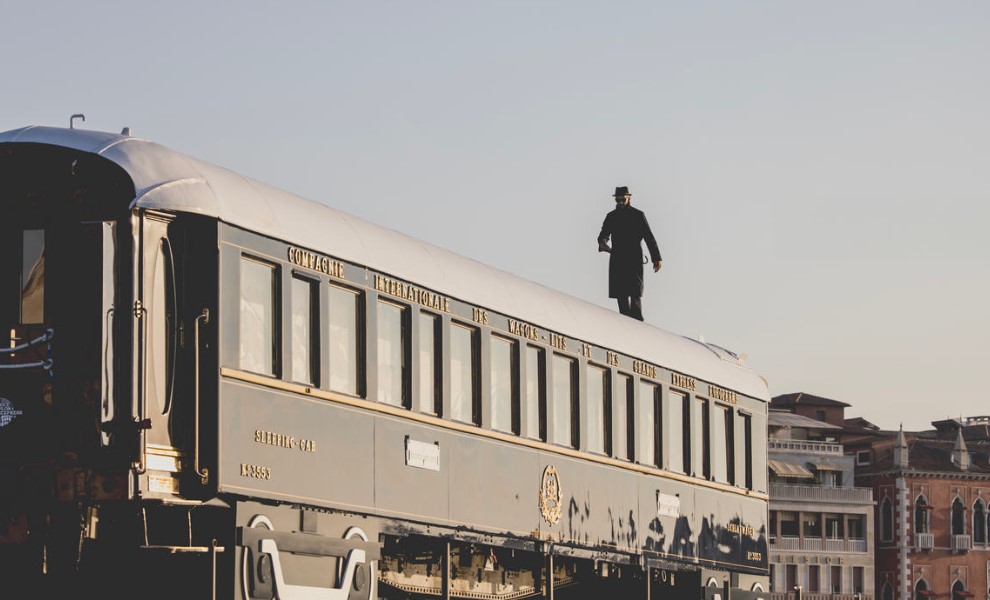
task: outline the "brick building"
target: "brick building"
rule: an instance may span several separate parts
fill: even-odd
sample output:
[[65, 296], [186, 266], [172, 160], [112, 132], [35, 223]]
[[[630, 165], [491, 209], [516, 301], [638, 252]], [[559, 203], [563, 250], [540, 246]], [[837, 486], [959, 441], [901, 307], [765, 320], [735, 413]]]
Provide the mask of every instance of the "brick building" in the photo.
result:
[[990, 497], [990, 417], [935, 421], [934, 430], [916, 433], [894, 432], [848, 424], [843, 436], [846, 448], [856, 460], [856, 485], [871, 487], [876, 501], [876, 589], [880, 600], [990, 600], [990, 533], [988, 529], [988, 507]]

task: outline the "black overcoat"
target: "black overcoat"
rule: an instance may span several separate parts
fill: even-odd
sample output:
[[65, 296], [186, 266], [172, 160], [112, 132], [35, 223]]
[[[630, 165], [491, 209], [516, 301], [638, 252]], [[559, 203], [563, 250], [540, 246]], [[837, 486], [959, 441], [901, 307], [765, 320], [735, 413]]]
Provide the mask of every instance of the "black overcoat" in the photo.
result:
[[601, 244], [612, 240], [609, 264], [609, 297], [614, 298], [630, 296], [641, 297], [643, 293], [643, 265], [642, 242], [645, 241], [649, 250], [652, 262], [660, 261], [661, 257], [657, 243], [643, 212], [627, 204], [620, 204], [606, 215], [597, 241]]

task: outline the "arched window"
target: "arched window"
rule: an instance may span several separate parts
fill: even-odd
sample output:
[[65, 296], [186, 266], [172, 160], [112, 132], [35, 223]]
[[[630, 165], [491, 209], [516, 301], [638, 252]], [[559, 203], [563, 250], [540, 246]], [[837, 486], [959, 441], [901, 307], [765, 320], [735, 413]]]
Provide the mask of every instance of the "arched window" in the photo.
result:
[[919, 579], [915, 586], [915, 600], [930, 600], [930, 596], [931, 594], [928, 589], [928, 585], [924, 579]]
[[919, 495], [916, 500], [915, 507], [915, 521], [914, 525], [915, 529], [915, 533], [929, 533], [929, 512], [927, 500], [924, 495]]
[[893, 516], [893, 509], [889, 498], [885, 498], [882, 502], [880, 507], [881, 519], [881, 541], [893, 541], [893, 525], [894, 521]]
[[[968, 598], [964, 597], [963, 594], [965, 591], [964, 585], [961, 581], [957, 580], [952, 587], [952, 600], [968, 600]], [[972, 593], [968, 595], [972, 598]]]
[[966, 530], [965, 523], [965, 508], [963, 503], [959, 497], [956, 497], [952, 505], [952, 522], [951, 520], [952, 535], [964, 535]]
[[893, 600], [893, 588], [889, 582], [884, 582], [882, 589], [881, 596], [881, 600]]
[[983, 500], [979, 498], [974, 502], [973, 513], [973, 539], [974, 543], [983, 544], [987, 544], [987, 521], [985, 507]]

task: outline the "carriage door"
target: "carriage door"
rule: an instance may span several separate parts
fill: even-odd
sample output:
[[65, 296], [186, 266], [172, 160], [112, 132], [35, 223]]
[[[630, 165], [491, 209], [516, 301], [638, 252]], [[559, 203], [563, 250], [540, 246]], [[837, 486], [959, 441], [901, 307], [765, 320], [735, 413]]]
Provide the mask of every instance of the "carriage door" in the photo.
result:
[[182, 463], [181, 441], [178, 437], [176, 395], [178, 362], [181, 328], [178, 316], [179, 294], [175, 248], [170, 233], [174, 237], [174, 216], [142, 209], [135, 214], [138, 239], [135, 245], [135, 299], [133, 312], [134, 324], [134, 376], [133, 411], [141, 428], [140, 443], [139, 490], [146, 495], [173, 495], [178, 493], [178, 476]]

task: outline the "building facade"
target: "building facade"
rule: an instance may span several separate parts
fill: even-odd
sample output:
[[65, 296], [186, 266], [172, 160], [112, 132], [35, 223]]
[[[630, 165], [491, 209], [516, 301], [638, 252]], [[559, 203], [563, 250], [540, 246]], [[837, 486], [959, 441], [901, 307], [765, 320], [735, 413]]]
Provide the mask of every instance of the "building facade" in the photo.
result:
[[854, 487], [854, 457], [846, 455], [843, 446], [836, 441], [842, 427], [807, 415], [822, 416], [842, 424], [841, 406], [836, 417], [833, 404], [820, 409], [804, 406], [800, 414], [785, 403], [783, 410], [770, 410], [769, 427], [768, 463], [770, 474], [770, 554], [772, 597], [776, 600], [794, 599], [794, 589], [800, 586], [803, 600], [873, 600], [875, 579], [873, 527], [874, 505], [871, 489]]
[[990, 436], [990, 417], [935, 422], [933, 431], [915, 433], [895, 432], [860, 432], [859, 436], [847, 436], [847, 444], [857, 463], [857, 483], [871, 487], [877, 501], [876, 584], [880, 600], [990, 600], [990, 532], [988, 528], [988, 506], [990, 502]]

